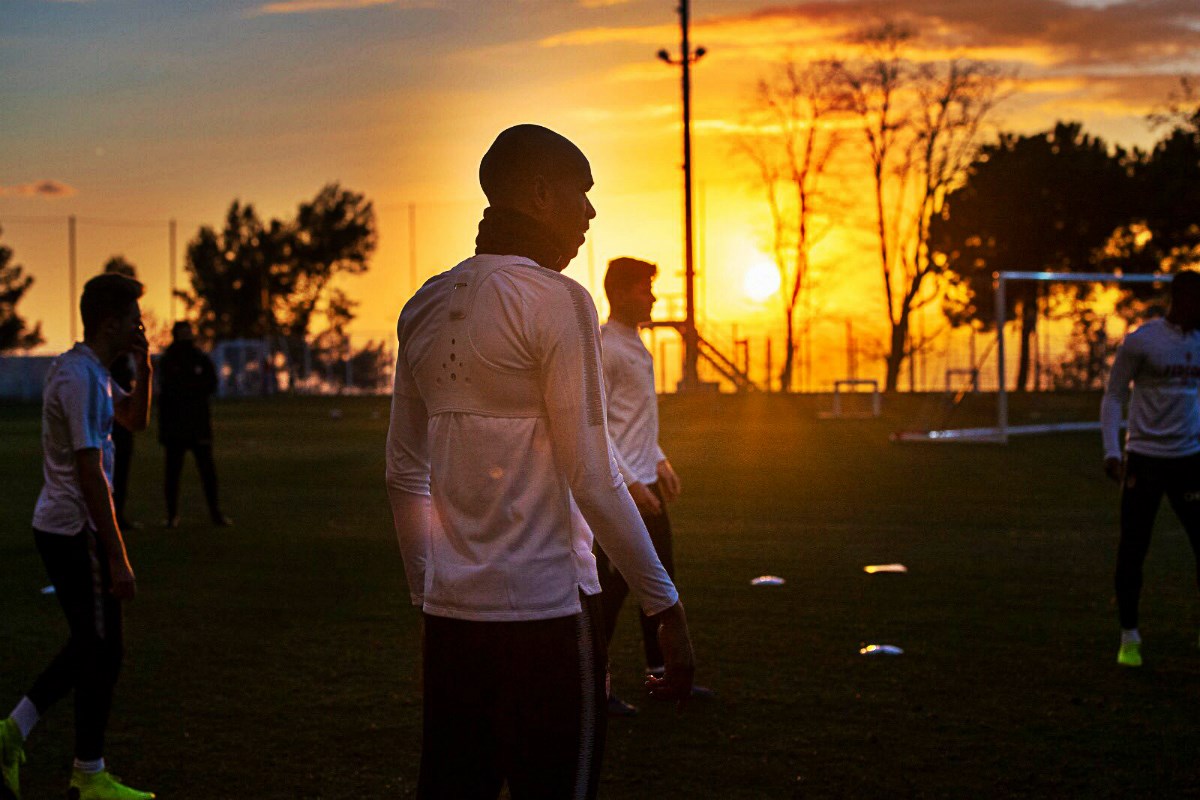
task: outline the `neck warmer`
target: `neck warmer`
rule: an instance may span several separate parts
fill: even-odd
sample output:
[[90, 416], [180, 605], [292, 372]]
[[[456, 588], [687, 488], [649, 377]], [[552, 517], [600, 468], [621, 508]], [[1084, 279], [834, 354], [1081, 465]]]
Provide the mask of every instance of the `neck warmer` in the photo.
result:
[[518, 211], [497, 207], [488, 207], [484, 211], [476, 241], [476, 254], [516, 255], [528, 258], [547, 268], [556, 269], [565, 265], [566, 258], [552, 231], [536, 220]]

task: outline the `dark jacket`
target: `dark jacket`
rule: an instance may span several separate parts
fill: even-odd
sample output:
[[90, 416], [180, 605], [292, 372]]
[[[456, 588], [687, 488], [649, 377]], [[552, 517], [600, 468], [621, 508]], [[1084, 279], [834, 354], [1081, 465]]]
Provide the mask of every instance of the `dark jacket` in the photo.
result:
[[163, 443], [211, 443], [212, 433], [209, 399], [218, 387], [216, 371], [210, 358], [192, 342], [176, 341], [169, 346], [159, 360], [157, 371], [160, 380], [159, 411], [159, 440]]

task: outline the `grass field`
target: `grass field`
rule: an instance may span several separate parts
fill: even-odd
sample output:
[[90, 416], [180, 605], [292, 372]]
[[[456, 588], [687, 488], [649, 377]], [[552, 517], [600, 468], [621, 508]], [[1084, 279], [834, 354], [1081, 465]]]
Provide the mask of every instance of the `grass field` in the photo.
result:
[[[886, 434], [927, 414], [920, 399], [888, 403], [884, 420], [817, 422], [815, 398], [665, 397], [662, 440], [686, 487], [673, 512], [680, 589], [686, 600], [703, 681], [721, 695], [682, 714], [639, 697], [640, 648], [634, 618], [626, 613], [613, 648], [613, 688], [644, 708], [640, 717], [611, 724], [602, 793], [604, 798], [975, 797], [1187, 797], [1200, 795], [1200, 661], [1195, 576], [1185, 537], [1169, 511], [1162, 514], [1148, 565], [1143, 608], [1146, 666], [1139, 671], [1118, 671], [1110, 573], [1115, 545], [1115, 489], [1100, 476], [1098, 436], [1075, 435], [1018, 441], [1007, 446], [889, 445]], [[128, 654], [110, 736], [109, 757], [119, 774], [170, 799], [412, 797], [419, 753], [418, 643], [382, 484], [387, 398], [326, 398], [227, 403], [217, 406], [218, 466], [232, 530], [208, 527], [192, 465], [185, 471], [183, 528], [169, 532], [152, 525], [127, 534], [141, 592], [127, 613]], [[36, 407], [0, 407], [0, 599], [0, 713], [7, 712], [66, 634], [30, 539], [29, 520], [41, 479]], [[71, 711], [65, 703], [51, 712], [29, 741], [26, 798], [61, 797], [70, 760]], [[161, 451], [149, 433], [138, 438], [130, 515], [155, 524], [161, 519]], [[870, 642], [900, 645], [904, 655], [862, 657], [857, 649]], [[865, 575], [865, 563], [906, 563], [907, 575]], [[751, 588], [748, 580], [766, 572], [787, 578], [782, 588]]]

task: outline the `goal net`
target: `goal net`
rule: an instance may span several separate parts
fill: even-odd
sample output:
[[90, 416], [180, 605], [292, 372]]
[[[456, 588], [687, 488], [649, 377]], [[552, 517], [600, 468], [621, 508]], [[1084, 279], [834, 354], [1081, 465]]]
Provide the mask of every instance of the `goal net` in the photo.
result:
[[[892, 439], [899, 442], [1006, 443], [1013, 436], [1099, 430], [1099, 405], [1090, 394], [1081, 407], [1080, 398], [1060, 397], [1057, 403], [1046, 399], [1049, 393], [1037, 391], [1038, 401], [1030, 400], [1031, 394], [1021, 393], [1021, 408], [1013, 409], [1013, 348], [1021, 339], [1020, 322], [1008, 322], [1009, 295], [1032, 284], [1048, 290], [1056, 285], [1089, 284], [1110, 287], [1122, 285], [1167, 285], [1173, 276], [1167, 274], [1068, 273], [1007, 271], [994, 274], [994, 340], [988, 344], [980, 361], [965, 369], [947, 371], [947, 397], [954, 377], [961, 387], [948, 402], [942, 425], [932, 426], [928, 429], [893, 433]], [[1073, 336], [1085, 340], [1075, 342], [1076, 360], [1060, 359], [1055, 376], [1062, 385], [1075, 382], [1097, 388], [1106, 376], [1112, 348], [1117, 342], [1109, 338], [1101, 319], [1090, 326], [1076, 326]], [[970, 415], [953, 413], [966, 399], [979, 393], [980, 383], [986, 375], [994, 389], [994, 409], [988, 404], [989, 419], [983, 424], [951, 426], [949, 420]], [[1035, 389], [1056, 387], [1043, 387], [1040, 378], [1035, 383]]]

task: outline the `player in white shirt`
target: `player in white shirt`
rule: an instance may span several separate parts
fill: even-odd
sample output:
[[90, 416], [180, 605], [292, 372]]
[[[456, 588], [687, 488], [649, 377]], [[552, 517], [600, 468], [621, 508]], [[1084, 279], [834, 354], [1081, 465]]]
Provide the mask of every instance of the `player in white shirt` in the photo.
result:
[[[71, 631], [66, 645], [42, 672], [8, 718], [0, 722], [0, 796], [19, 798], [19, 766], [24, 760], [23, 743], [44, 712], [68, 694], [75, 694], [75, 761], [68, 794], [80, 800], [146, 800], [155, 796], [120, 784], [106, 769], [103, 751], [113, 692], [123, 657], [122, 602], [133, 599], [137, 586], [116, 517], [111, 489], [114, 457], [111, 433], [114, 420], [134, 432], [147, 428], [152, 374], [138, 300], [144, 287], [125, 275], [109, 273], [94, 278], [85, 285], [80, 304], [85, 339], [55, 360], [46, 377], [42, 413], [43, 485], [33, 516], [34, 539]], [[136, 364], [132, 393], [125, 393], [111, 377], [107, 366], [126, 353], [133, 353]]]
[[[1100, 411], [1107, 475], [1121, 484], [1120, 535], [1115, 578], [1121, 636], [1117, 663], [1133, 667], [1142, 665], [1138, 617], [1143, 568], [1158, 507], [1164, 493], [1184, 527], [1196, 557], [1197, 577], [1200, 581], [1200, 396], [1200, 272], [1180, 272], [1172, 279], [1170, 307], [1165, 319], [1151, 320], [1127, 336], [1116, 355]], [[1122, 460], [1120, 429], [1123, 407], [1129, 400], [1128, 431]]]
[[[667, 505], [680, 495], [682, 483], [659, 445], [658, 402], [655, 386], [653, 357], [640, 338], [639, 327], [650, 320], [655, 298], [652, 285], [658, 269], [654, 264], [634, 258], [624, 257], [611, 260], [603, 282], [611, 315], [601, 331], [608, 427], [615, 459], [649, 533], [657, 553], [669, 575], [674, 578], [672, 534]], [[620, 572], [614, 568], [602, 546], [597, 544], [596, 554], [601, 586], [606, 638], [611, 641], [619, 612], [630, 589]], [[652, 618], [640, 614], [647, 674], [660, 675], [664, 668], [663, 654], [657, 639], [657, 626]], [[637, 708], [610, 693], [608, 711], [615, 716], [636, 716]], [[694, 685], [692, 695], [711, 696], [711, 690]]]
[[560, 272], [576, 254], [595, 212], [586, 194], [592, 187], [590, 164], [574, 144], [546, 128], [522, 124], [501, 133], [480, 162], [480, 182], [490, 204], [481, 220], [475, 256], [428, 281], [405, 306], [398, 324], [399, 349], [387, 449], [387, 484], [412, 602], [424, 612], [424, 727], [419, 792], [421, 798], [496, 798], [506, 782], [513, 798], [594, 798], [605, 733], [606, 659], [592, 531], [632, 586], [646, 612], [658, 620], [667, 662], [666, 676], [650, 683], [653, 693], [678, 701], [690, 695], [693, 662], [685, 616], [673, 584], [663, 568], [608, 447], [597, 315], [588, 293]]

